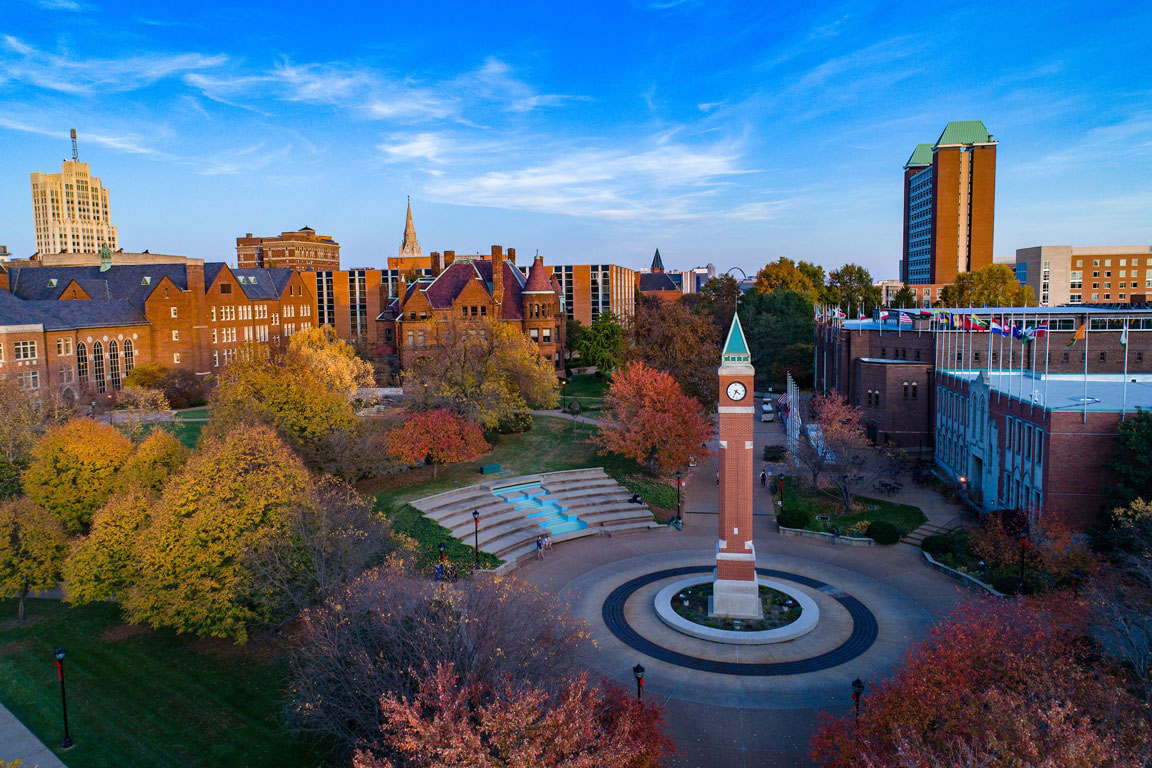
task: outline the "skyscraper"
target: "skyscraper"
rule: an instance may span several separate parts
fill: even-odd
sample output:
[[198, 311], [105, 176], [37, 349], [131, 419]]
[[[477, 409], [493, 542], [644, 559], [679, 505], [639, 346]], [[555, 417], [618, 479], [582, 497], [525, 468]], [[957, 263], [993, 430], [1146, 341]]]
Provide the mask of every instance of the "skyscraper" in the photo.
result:
[[904, 229], [901, 279], [908, 284], [952, 284], [958, 274], [977, 270], [993, 263], [993, 239], [997, 143], [981, 121], [949, 122], [935, 144], [919, 144], [904, 166]]
[[118, 247], [117, 229], [110, 224], [109, 205], [109, 193], [98, 177], [91, 176], [88, 163], [78, 161], [76, 134], [74, 128], [71, 133], [73, 145], [72, 160], [63, 160], [61, 173], [52, 174], [37, 172], [30, 173], [34, 216], [36, 250], [43, 254], [68, 253], [96, 253], [105, 242], [115, 251]]

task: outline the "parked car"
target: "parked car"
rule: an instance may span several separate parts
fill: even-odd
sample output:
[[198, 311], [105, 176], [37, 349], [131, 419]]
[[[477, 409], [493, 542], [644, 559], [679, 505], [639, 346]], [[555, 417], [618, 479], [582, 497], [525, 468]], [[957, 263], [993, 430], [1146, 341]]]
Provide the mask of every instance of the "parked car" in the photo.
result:
[[761, 422], [774, 422], [774, 413], [772, 405], [767, 402], [763, 402], [761, 409], [761, 416], [760, 418]]

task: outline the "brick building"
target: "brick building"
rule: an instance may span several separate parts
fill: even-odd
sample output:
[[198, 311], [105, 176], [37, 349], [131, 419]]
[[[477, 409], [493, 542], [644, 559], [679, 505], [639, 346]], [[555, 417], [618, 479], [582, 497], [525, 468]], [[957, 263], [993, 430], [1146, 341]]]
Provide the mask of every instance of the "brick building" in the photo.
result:
[[1019, 280], [1033, 289], [1037, 303], [1043, 306], [1071, 305], [1097, 303], [1145, 303], [1152, 294], [1152, 246], [1039, 246], [1016, 250], [1016, 267]]
[[[437, 276], [409, 283], [401, 276], [400, 295], [389, 303], [382, 317], [384, 341], [395, 345], [398, 365], [402, 369], [411, 357], [436, 343], [439, 325], [453, 318], [493, 318], [514, 324], [537, 345], [541, 355], [552, 362], [558, 370], [562, 370], [565, 328], [562, 292], [537, 254], [526, 278], [500, 246], [493, 246], [489, 256], [457, 257]], [[514, 250], [509, 248], [509, 253], [514, 260]]]
[[954, 282], [958, 274], [977, 270], [993, 263], [993, 239], [997, 143], [981, 121], [949, 122], [935, 144], [919, 144], [904, 166], [903, 246], [900, 278], [907, 284], [948, 284]]
[[277, 236], [254, 236], [250, 233], [236, 239], [237, 262], [238, 268], [286, 268], [301, 271], [340, 270], [340, 246], [332, 237], [318, 234], [311, 228], [306, 226], [294, 232], [286, 231]]
[[681, 286], [666, 273], [660, 252], [657, 247], [650, 267], [647, 272], [641, 272], [637, 277], [637, 287], [641, 296], [657, 298], [666, 301], [677, 301], [683, 294]]
[[22, 363], [13, 368], [32, 370], [31, 360], [37, 361], [38, 385], [74, 385], [77, 393], [109, 395], [120, 388], [123, 377], [134, 366], [149, 360], [204, 376], [216, 373], [248, 344], [269, 345], [313, 325], [315, 300], [310, 288], [299, 272], [289, 269], [232, 269], [223, 263], [198, 263], [113, 265], [109, 257], [101, 266], [11, 268], [0, 272], [0, 336], [5, 347], [18, 342], [35, 342], [36, 356], [28, 357], [27, 343], [5, 360]]
[[561, 265], [552, 267], [552, 274], [558, 283], [564, 300], [566, 318], [577, 320], [587, 328], [601, 313], [610, 312], [624, 322], [634, 316], [637, 280], [637, 273], [630, 269], [610, 264], [592, 265]]

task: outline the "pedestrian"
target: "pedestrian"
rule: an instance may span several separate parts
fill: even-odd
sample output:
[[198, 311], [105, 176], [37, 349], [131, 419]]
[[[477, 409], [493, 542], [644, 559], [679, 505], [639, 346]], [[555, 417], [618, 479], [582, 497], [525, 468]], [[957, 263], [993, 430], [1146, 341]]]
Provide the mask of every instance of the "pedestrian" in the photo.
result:
[[538, 561], [544, 559], [544, 549], [543, 551], [544, 542], [543, 537], [538, 536], [536, 540], [536, 553]]
[[762, 488], [766, 488], [767, 477], [766, 473], [763, 469], [760, 475], [760, 483]]
[[720, 486], [720, 474], [718, 470], [716, 473], [716, 486]]
[[551, 552], [552, 548], [552, 541], [550, 533], [545, 536], [544, 543], [546, 552]]

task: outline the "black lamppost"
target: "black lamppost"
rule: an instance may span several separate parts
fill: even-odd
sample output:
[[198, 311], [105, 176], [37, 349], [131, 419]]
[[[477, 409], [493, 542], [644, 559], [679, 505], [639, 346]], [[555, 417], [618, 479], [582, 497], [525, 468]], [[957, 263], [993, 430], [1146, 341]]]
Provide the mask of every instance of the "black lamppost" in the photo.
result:
[[562, 392], [562, 410], [566, 410], [566, 391], [567, 379], [561, 377], [560, 384]]
[[678, 469], [675, 474], [677, 482], [677, 520], [682, 522], [681, 501], [681, 493], [682, 471]]
[[56, 666], [61, 688], [62, 707], [64, 731], [64, 738], [60, 745], [61, 750], [66, 750], [72, 748], [74, 744], [70, 737], [68, 721], [66, 694], [63, 661], [65, 657], [65, 650], [62, 646], [55, 649]]
[[855, 724], [858, 729], [860, 709], [860, 704], [863, 693], [865, 689], [865, 684], [860, 678], [856, 678], [851, 684], [855, 715]]
[[480, 517], [478, 510], [474, 510], [472, 514], [474, 522], [474, 544], [475, 566], [475, 570], [479, 571], [478, 530], [478, 525]]
[[637, 663], [632, 670], [637, 683], [637, 701], [642, 700], [644, 674], [645, 670], [643, 666]]

